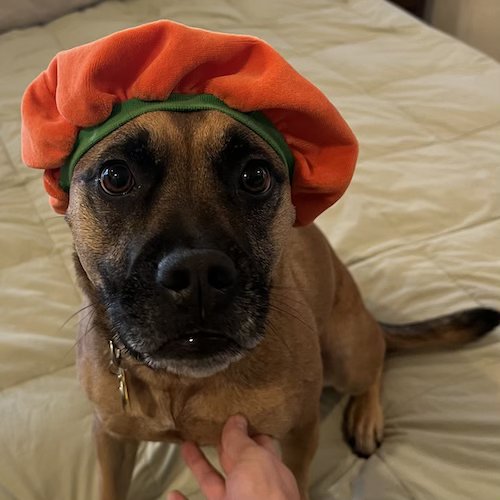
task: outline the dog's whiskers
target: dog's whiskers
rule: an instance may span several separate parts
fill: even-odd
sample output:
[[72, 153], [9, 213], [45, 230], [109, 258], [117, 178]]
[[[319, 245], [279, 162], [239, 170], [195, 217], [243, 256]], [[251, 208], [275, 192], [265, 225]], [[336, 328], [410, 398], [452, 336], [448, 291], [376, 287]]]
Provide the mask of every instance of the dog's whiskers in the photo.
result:
[[[281, 302], [278, 304], [270, 303], [270, 309], [286, 316], [287, 315], [300, 323], [309, 330], [313, 332], [315, 331], [314, 327], [306, 322], [301, 318], [297, 315], [292, 313], [296, 313], [298, 314], [296, 310], [291, 307], [290, 305], [285, 302]], [[285, 306], [291, 308], [293, 312], [290, 311], [283, 308]]]
[[[59, 334], [66, 326], [70, 321], [85, 310], [89, 308], [94, 306], [93, 302], [81, 308], [69, 316], [58, 329], [55, 334]], [[76, 323], [78, 324], [81, 320], [81, 319]]]
[[[72, 345], [65, 353], [63, 356], [63, 359], [67, 357], [77, 346], [86, 335], [93, 330], [94, 326], [93, 321], [93, 316], [95, 316], [95, 310], [93, 307], [87, 314], [86, 316], [81, 318], [77, 323], [78, 325], [83, 321], [88, 319], [87, 326], [85, 332], [82, 334], [79, 333], [75, 341]], [[78, 311], [71, 316], [73, 317], [77, 314], [92, 306], [94, 304], [89, 304]], [[92, 316], [89, 320], [89, 316]]]
[[279, 339], [285, 347], [290, 355], [291, 357], [292, 353], [292, 352], [289, 346], [285, 340], [284, 336], [280, 335], [278, 326], [277, 328], [270, 319], [268, 320], [266, 324], [267, 325], [267, 329]]
[[301, 300], [298, 300], [293, 298], [286, 294], [280, 294], [273, 290], [272, 297], [276, 300], [282, 299], [279, 301], [285, 303], [291, 307], [293, 305], [288, 303], [288, 302], [292, 302], [298, 307], [307, 307], [308, 305], [307, 303]]
[[287, 290], [305, 292], [312, 291], [313, 289], [312, 288], [302, 287], [293, 286], [281, 285], [277, 285], [273, 283], [271, 286], [272, 289], [277, 290]]

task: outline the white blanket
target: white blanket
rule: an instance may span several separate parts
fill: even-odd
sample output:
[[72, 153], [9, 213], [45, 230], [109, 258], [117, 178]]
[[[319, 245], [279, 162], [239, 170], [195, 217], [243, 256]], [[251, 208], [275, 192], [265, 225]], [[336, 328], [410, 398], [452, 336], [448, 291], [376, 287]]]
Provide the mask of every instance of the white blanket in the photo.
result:
[[[91, 500], [96, 498], [95, 454], [91, 437], [91, 409], [77, 383], [74, 364], [75, 317], [80, 301], [71, 262], [71, 238], [63, 219], [51, 213], [38, 173], [21, 166], [19, 102], [25, 86], [46, 66], [55, 52], [140, 23], [164, 17], [213, 30], [254, 34], [268, 41], [330, 97], [360, 138], [361, 155], [354, 181], [345, 197], [318, 221], [358, 281], [368, 306], [380, 320], [402, 323], [477, 305], [500, 307], [500, 65], [470, 48], [426, 26], [382, 0], [189, 0], [133, 0], [107, 3], [59, 19], [46, 26], [1, 34], [0, 40], [0, 500]], [[500, 498], [500, 331], [459, 351], [389, 358], [384, 377], [383, 403], [386, 416], [386, 437], [380, 450], [368, 460], [356, 458], [342, 441], [340, 429], [341, 403], [323, 422], [320, 448], [314, 463], [311, 499], [417, 500], [494, 500]], [[175, 447], [145, 443], [135, 472], [130, 500], [163, 499], [167, 486], [178, 487], [199, 499], [193, 479], [183, 467]]]

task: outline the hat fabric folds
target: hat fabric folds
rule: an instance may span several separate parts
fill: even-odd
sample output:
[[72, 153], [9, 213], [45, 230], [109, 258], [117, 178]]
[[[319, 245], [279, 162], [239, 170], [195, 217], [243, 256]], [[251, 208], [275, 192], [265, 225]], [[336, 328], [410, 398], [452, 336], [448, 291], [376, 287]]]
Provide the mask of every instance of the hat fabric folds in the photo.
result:
[[52, 207], [59, 213], [65, 213], [69, 200], [68, 194], [59, 183], [61, 168], [69, 161], [81, 130], [103, 123], [110, 117], [116, 105], [134, 99], [146, 101], [165, 101], [173, 94], [211, 94], [231, 108], [244, 113], [260, 111], [283, 136], [294, 157], [295, 162], [292, 182], [292, 200], [296, 208], [296, 225], [308, 225], [323, 211], [340, 198], [351, 180], [357, 156], [357, 143], [353, 134], [339, 113], [322, 92], [300, 75], [269, 45], [255, 37], [218, 33], [189, 27], [169, 21], [158, 21], [115, 33], [99, 40], [58, 53], [46, 69], [28, 87], [22, 100], [22, 160], [30, 167], [44, 169], [44, 182]]

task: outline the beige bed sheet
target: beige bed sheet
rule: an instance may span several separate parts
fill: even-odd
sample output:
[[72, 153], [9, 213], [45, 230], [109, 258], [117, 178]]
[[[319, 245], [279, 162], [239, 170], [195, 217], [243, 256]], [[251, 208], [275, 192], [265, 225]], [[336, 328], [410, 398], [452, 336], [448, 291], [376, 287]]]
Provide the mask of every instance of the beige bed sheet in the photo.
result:
[[[418, 22], [382, 0], [189, 0], [137, 0], [107, 3], [59, 19], [46, 26], [4, 33], [0, 41], [0, 500], [91, 500], [96, 498], [95, 456], [90, 436], [91, 410], [77, 384], [74, 365], [75, 312], [80, 302], [71, 263], [71, 241], [63, 220], [50, 211], [38, 174], [21, 165], [19, 103], [24, 87], [42, 70], [57, 51], [95, 39], [116, 30], [163, 17], [210, 29], [254, 34], [267, 40], [332, 99], [352, 126], [362, 144], [359, 165], [350, 190], [341, 201], [318, 221], [356, 278], [370, 308], [380, 320], [395, 322], [415, 320], [475, 305], [500, 306], [500, 65], [474, 50]], [[500, 500], [500, 332], [459, 351], [389, 359], [385, 372], [383, 397], [387, 435], [381, 449], [367, 461], [353, 457], [339, 435], [342, 401], [323, 421], [320, 447], [314, 464], [311, 499], [358, 500]], [[162, 498], [167, 485], [179, 487], [199, 499], [192, 478], [182, 465], [175, 447], [145, 443], [136, 469], [130, 499], [153, 500]]]

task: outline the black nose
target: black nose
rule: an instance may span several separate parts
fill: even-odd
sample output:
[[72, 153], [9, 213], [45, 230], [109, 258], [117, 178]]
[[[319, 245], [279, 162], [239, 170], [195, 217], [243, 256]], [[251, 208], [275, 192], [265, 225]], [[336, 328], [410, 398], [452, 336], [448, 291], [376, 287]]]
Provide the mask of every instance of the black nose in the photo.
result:
[[208, 310], [226, 302], [230, 298], [235, 286], [237, 274], [233, 261], [224, 253], [220, 251], [205, 249], [201, 250], [187, 249], [178, 249], [165, 256], [159, 263], [157, 273], [157, 281], [175, 298], [177, 303], [193, 305]]

